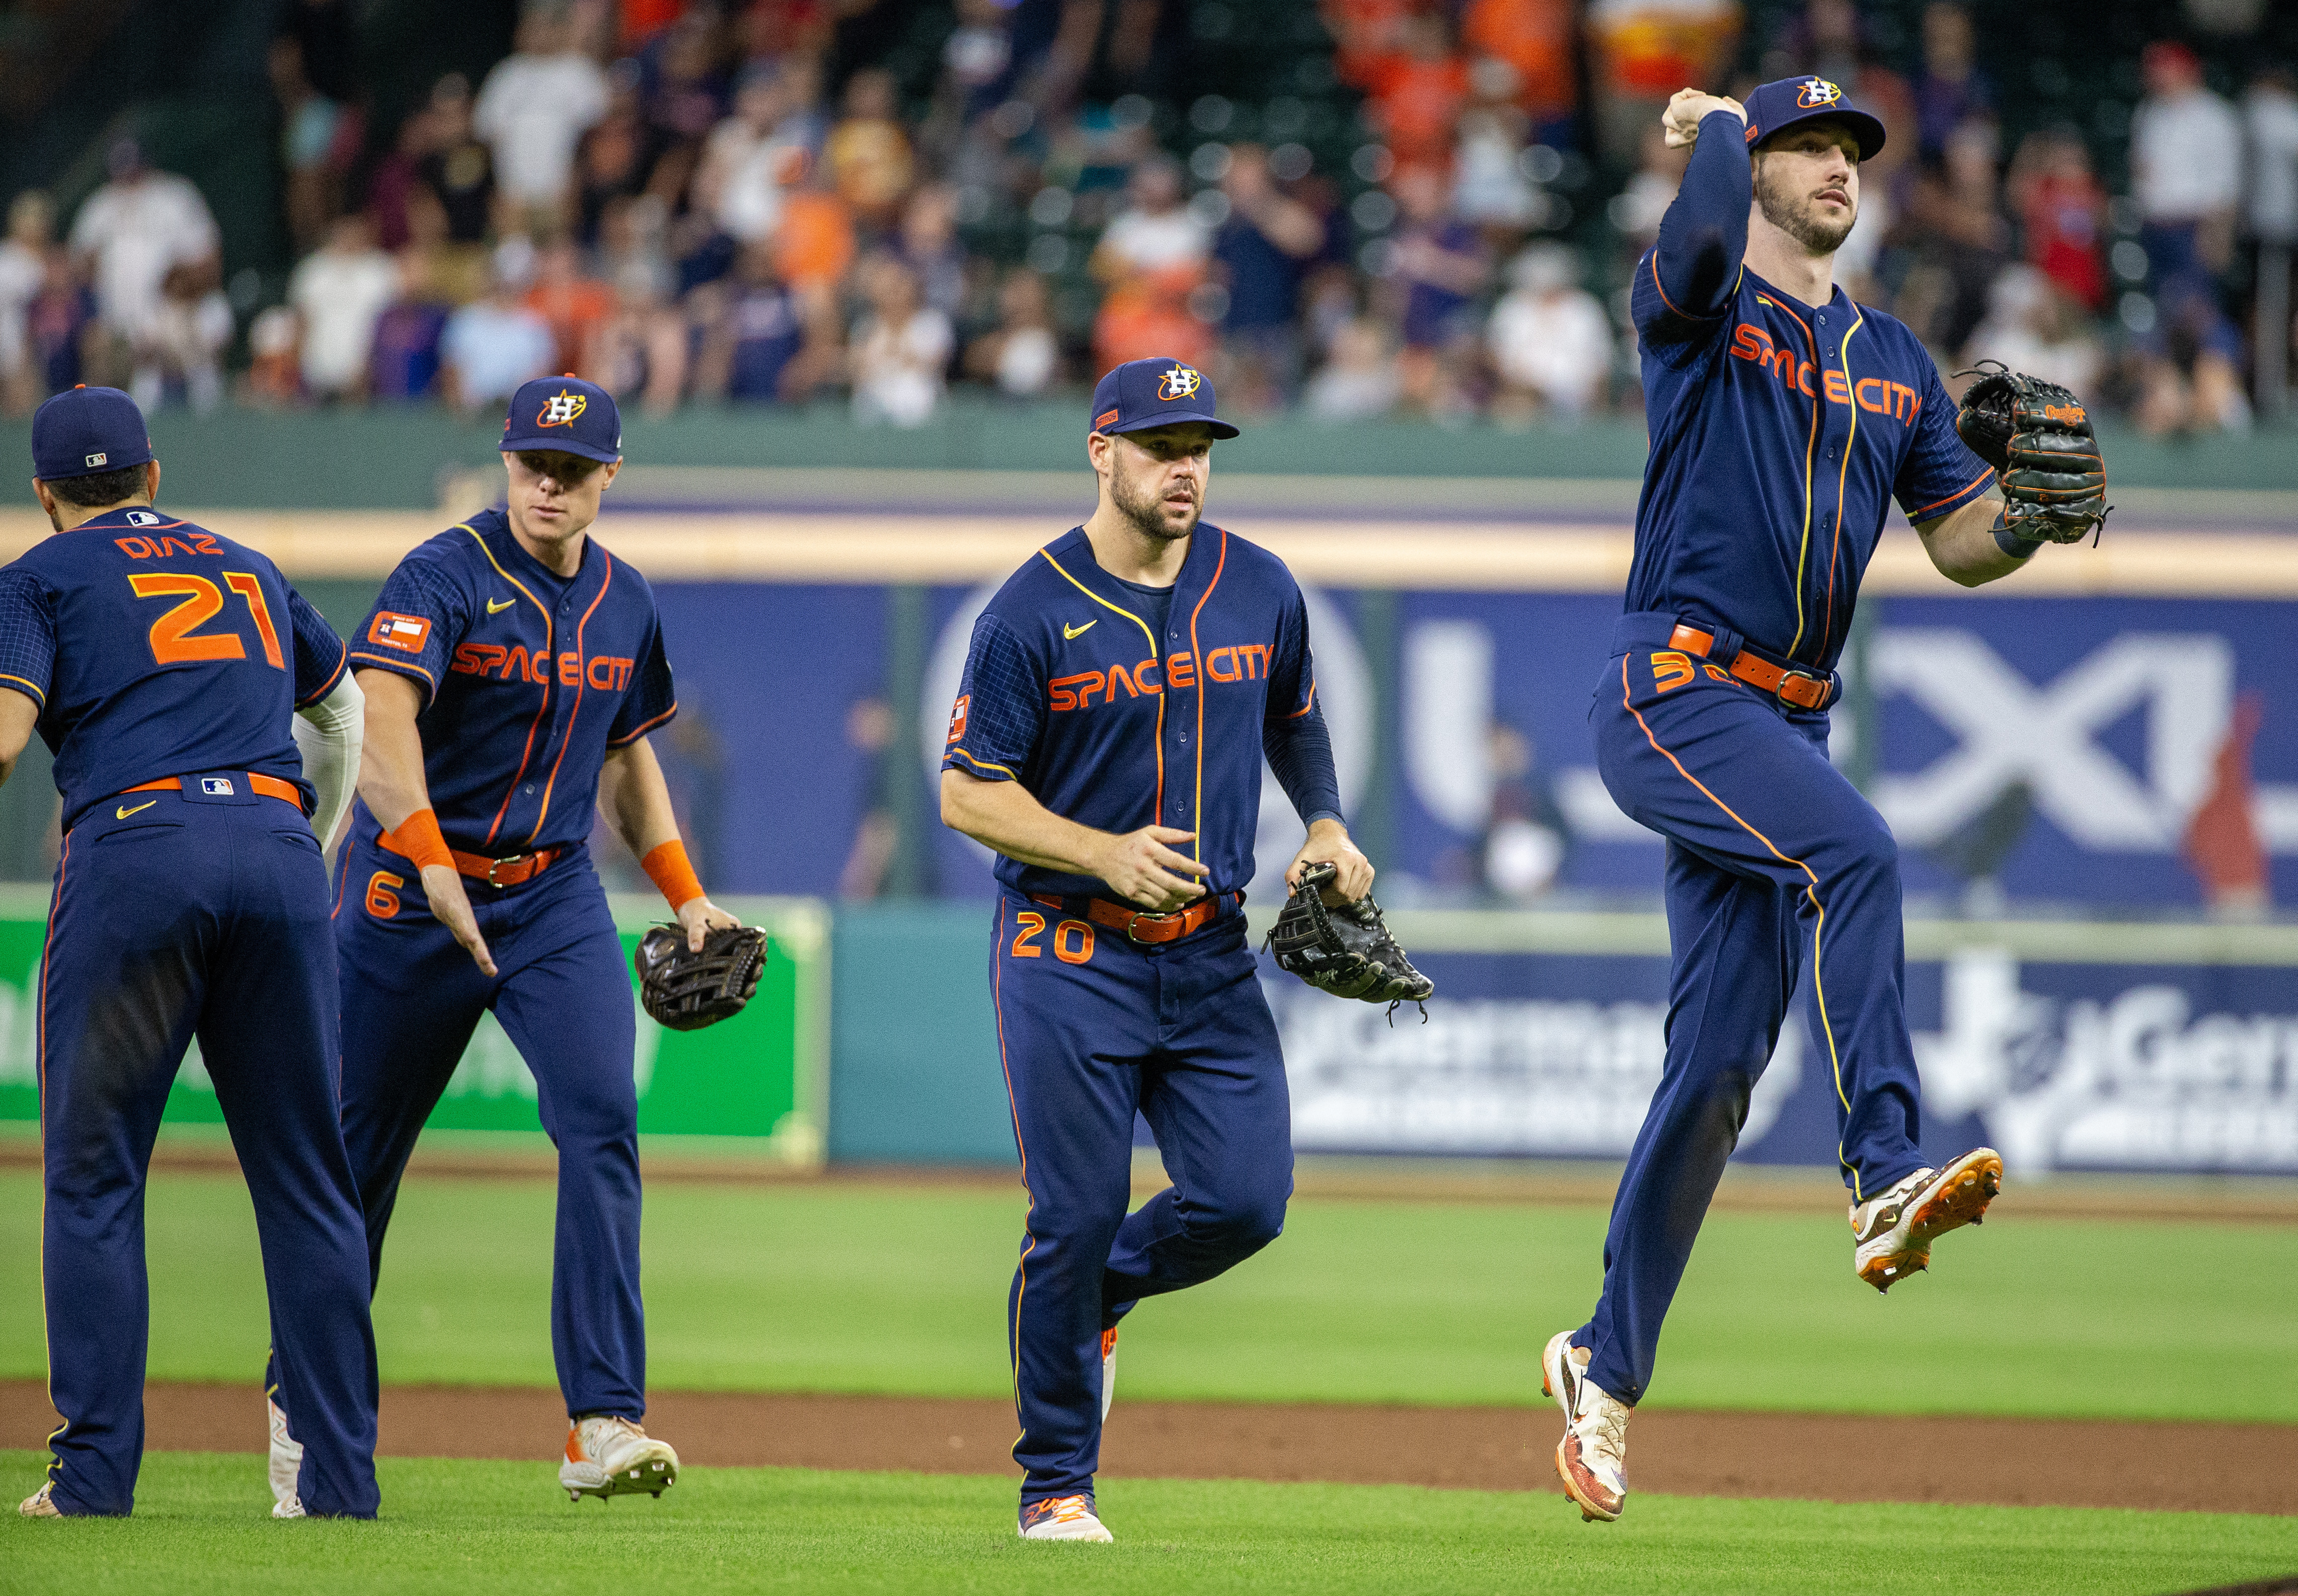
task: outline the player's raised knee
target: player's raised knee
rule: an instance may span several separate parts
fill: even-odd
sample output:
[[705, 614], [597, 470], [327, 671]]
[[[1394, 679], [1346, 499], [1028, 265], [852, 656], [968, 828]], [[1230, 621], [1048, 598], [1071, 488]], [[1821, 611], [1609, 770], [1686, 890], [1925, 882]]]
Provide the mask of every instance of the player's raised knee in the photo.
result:
[[1279, 1191], [1255, 1194], [1241, 1194], [1202, 1205], [1191, 1215], [1190, 1227], [1203, 1241], [1234, 1247], [1241, 1257], [1266, 1246], [1282, 1233], [1286, 1206], [1286, 1194]]

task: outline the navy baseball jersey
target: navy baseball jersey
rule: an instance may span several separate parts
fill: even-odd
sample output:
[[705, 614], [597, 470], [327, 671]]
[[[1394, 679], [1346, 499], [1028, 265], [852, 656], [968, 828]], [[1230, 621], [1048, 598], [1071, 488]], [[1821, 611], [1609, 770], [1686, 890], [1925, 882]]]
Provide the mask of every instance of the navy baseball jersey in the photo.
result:
[[1777, 659], [1831, 670], [1848, 630], [1859, 582], [1894, 497], [1914, 522], [1943, 516], [1992, 489], [1995, 476], [1954, 432], [1955, 407], [1922, 343], [1896, 317], [1855, 303], [1839, 285], [1828, 305], [1812, 308], [1767, 283], [1742, 265], [1753, 181], [1740, 120], [1721, 111], [1704, 119], [1690, 166], [1654, 249], [1638, 264], [1633, 295], [1650, 439], [1625, 610], [1665, 613], [1732, 629]]
[[291, 731], [292, 712], [327, 696], [345, 670], [345, 645], [264, 555], [203, 528], [145, 507], [124, 507], [100, 514], [72, 531], [49, 536], [0, 572], [0, 686], [29, 695], [41, 708], [37, 729], [52, 752], [66, 831], [89, 806], [113, 794], [164, 777], [238, 769], [296, 783], [308, 812], [313, 800]]
[[[1159, 635], [1149, 595], [1101, 570], [1081, 528], [1041, 548], [995, 596], [975, 624], [942, 766], [988, 780], [1017, 780], [1053, 812], [1096, 829], [1120, 834], [1159, 823], [1197, 834], [1188, 851], [1211, 868], [1207, 887], [1214, 895], [1242, 890], [1252, 877], [1264, 750], [1304, 820], [1340, 814], [1327, 740], [1317, 703], [1305, 605], [1292, 575], [1275, 555], [1221, 529], [1202, 522], [1194, 535]], [[1105, 884], [998, 856], [996, 879], [1021, 893], [1107, 895]]]
[[[495, 856], [582, 843], [590, 835], [603, 757], [674, 718], [676, 702], [651, 588], [635, 569], [589, 538], [574, 577], [558, 578], [520, 547], [502, 512], [489, 510], [411, 550], [388, 580], [350, 649], [351, 668], [393, 670], [420, 683], [426, 702], [418, 717], [429, 793], [443, 836], [457, 850]], [[361, 805], [359, 826], [370, 835], [376, 824]]]

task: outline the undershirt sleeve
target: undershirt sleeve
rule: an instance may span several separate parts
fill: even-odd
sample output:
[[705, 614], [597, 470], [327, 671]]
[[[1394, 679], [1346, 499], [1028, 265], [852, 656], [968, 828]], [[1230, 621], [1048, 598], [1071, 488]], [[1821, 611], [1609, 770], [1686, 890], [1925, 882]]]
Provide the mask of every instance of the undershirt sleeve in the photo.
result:
[[1281, 618], [1270, 662], [1262, 746], [1271, 769], [1305, 825], [1323, 817], [1343, 820], [1328, 728], [1316, 698], [1316, 685], [1305, 605], [1296, 588]]
[[1753, 192], [1751, 161], [1746, 146], [1746, 124], [1728, 111], [1716, 111], [1701, 119], [1699, 137], [1676, 196], [1665, 213], [1656, 244], [1638, 264], [1632, 293], [1632, 313], [1642, 341], [1651, 347], [1701, 341], [1718, 331], [1740, 281]]

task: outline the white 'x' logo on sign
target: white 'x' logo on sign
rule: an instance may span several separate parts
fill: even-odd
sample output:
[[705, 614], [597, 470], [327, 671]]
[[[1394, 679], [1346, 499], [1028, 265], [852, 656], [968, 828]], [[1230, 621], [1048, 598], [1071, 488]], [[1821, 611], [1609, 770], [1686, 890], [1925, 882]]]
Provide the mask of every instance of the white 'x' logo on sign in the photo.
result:
[[[1877, 803], [1902, 841], [1919, 846], [1939, 842], [1974, 818], [2011, 782], [2025, 780], [2043, 813], [2078, 843], [2094, 849], [2158, 851], [2173, 846], [2209, 783], [2212, 757], [2225, 732], [2231, 700], [2232, 657], [2225, 638], [2215, 635], [2123, 633], [2044, 686], [2036, 687], [1971, 631], [1884, 628], [1872, 654], [1879, 693], [1904, 692], [1961, 740], [1960, 745], [1918, 773], [1887, 775], [1878, 783]], [[2145, 706], [2145, 775], [2142, 782], [2093, 737], [2140, 704]]]

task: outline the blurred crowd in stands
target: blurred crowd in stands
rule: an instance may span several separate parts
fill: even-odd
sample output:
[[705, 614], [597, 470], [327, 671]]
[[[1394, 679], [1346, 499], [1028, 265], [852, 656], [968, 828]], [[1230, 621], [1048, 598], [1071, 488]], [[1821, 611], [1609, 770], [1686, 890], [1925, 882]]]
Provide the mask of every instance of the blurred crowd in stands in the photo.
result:
[[[1641, 405], [1624, 284], [1673, 195], [1686, 158], [1660, 140], [1656, 113], [1671, 90], [1815, 72], [1883, 118], [1889, 146], [1862, 171], [1863, 214], [1837, 266], [1853, 296], [1906, 319], [1951, 373], [1985, 356], [2061, 382], [2157, 434], [2240, 428], [2282, 406], [2291, 341], [2290, 248], [2298, 236], [2298, 84], [2270, 62], [2218, 93], [2195, 49], [2170, 38], [2145, 46], [2128, 124], [2128, 182], [2103, 183], [2091, 136], [2114, 118], [2005, 132], [2006, 95], [1984, 65], [1969, 10], [1931, 3], [1896, 49], [1880, 48], [1853, 0], [1811, 0], [1757, 39], [1735, 0], [1311, 0], [1274, 10], [1208, 0], [955, 0], [937, 59], [904, 75], [866, 62], [830, 80], [831, 28], [874, 0], [553, 0], [525, 12], [513, 51], [475, 83], [450, 74], [393, 130], [370, 126], [356, 78], [350, 0], [290, 0], [269, 53], [285, 225], [300, 259], [256, 303], [226, 290], [218, 227], [199, 190], [120, 139], [103, 182], [66, 213], [37, 190], [14, 195], [0, 253], [0, 396], [14, 413], [71, 382], [119, 382], [147, 403], [307, 405], [429, 401], [475, 413], [542, 372], [580, 372], [657, 415], [692, 401], [848, 405], [857, 421], [908, 427], [933, 417], [955, 384], [1016, 400], [1073, 391], [1117, 361], [1158, 353], [1206, 366], [1240, 412], [1564, 422]], [[1160, 61], [1178, 37], [1201, 52], [1275, 19], [1299, 29], [1302, 70], [1260, 102], [1202, 93]]]

